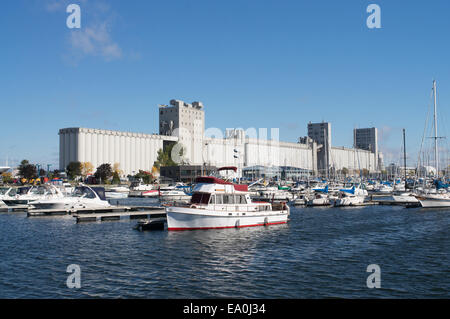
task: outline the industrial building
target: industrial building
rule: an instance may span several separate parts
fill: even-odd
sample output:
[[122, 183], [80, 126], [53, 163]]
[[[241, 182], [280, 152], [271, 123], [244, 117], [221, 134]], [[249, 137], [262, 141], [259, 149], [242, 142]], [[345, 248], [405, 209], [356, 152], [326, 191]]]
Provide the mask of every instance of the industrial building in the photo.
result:
[[[212, 128], [205, 130], [205, 116], [203, 104], [199, 102], [188, 103], [178, 100], [171, 100], [169, 105], [159, 105], [159, 135], [155, 134], [134, 133], [84, 128], [64, 128], [59, 131], [60, 147], [59, 166], [63, 171], [71, 161], [91, 162], [95, 168], [104, 163], [119, 164], [124, 176], [136, 173], [140, 170], [150, 171], [156, 159], [158, 151], [170, 143], [176, 143], [183, 148], [183, 156], [179, 158], [171, 158], [181, 165], [204, 167], [237, 166], [241, 176], [255, 176], [264, 174], [273, 175], [283, 171], [283, 175], [298, 178], [309, 175], [320, 175], [324, 176], [342, 169], [355, 170], [366, 169], [371, 172], [379, 172], [382, 157], [378, 150], [376, 128], [368, 129], [369, 133], [359, 129], [354, 131], [354, 148], [336, 147], [331, 146], [331, 123], [308, 123], [308, 136], [300, 138], [298, 143], [279, 141], [278, 129], [271, 129], [270, 134], [264, 129], [228, 129], [223, 135], [220, 130]], [[176, 176], [191, 177], [182, 170], [178, 170]], [[165, 170], [174, 174], [174, 170]]]

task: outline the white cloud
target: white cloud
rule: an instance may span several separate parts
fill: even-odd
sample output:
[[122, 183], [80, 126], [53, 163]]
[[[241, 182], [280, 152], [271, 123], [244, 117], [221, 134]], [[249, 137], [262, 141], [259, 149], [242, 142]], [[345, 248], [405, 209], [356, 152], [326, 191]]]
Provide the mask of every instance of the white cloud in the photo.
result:
[[96, 25], [84, 27], [77, 30], [71, 30], [70, 39], [71, 51], [73, 56], [79, 58], [90, 55], [103, 57], [107, 61], [109, 61], [121, 58], [123, 54], [119, 44], [112, 40], [111, 33], [106, 23], [102, 23]]
[[67, 1], [57, 0], [49, 0], [44, 3], [45, 10], [49, 12], [65, 11], [65, 2]]
[[[112, 30], [113, 22], [115, 22], [117, 15], [107, 2], [100, 0], [77, 0], [76, 2], [80, 4], [81, 10], [81, 29], [71, 29], [67, 28], [68, 36], [68, 52], [64, 55], [64, 59], [68, 62], [75, 65], [84, 58], [90, 56], [100, 57], [107, 62], [122, 58], [124, 54], [122, 49], [118, 42], [113, 39]], [[44, 9], [48, 12], [66, 15], [66, 7], [74, 1], [68, 0], [46, 0], [44, 3]]]

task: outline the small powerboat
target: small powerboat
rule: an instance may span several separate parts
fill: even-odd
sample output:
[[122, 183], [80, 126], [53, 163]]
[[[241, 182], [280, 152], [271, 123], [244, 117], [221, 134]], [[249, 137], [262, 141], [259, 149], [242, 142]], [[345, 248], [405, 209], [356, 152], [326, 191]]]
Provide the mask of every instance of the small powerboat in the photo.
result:
[[81, 185], [83, 186], [76, 187], [74, 191], [71, 195], [58, 198], [48, 199], [44, 199], [33, 201], [29, 203], [30, 208], [43, 210], [48, 209], [59, 209], [67, 211], [79, 209], [98, 209], [111, 207], [110, 203], [106, 199], [105, 195], [105, 191], [103, 187], [90, 187], [86, 185]]
[[156, 219], [152, 219], [144, 221], [139, 221], [135, 228], [136, 229], [140, 231], [155, 230], [164, 230], [165, 228], [165, 218], [154, 218]]

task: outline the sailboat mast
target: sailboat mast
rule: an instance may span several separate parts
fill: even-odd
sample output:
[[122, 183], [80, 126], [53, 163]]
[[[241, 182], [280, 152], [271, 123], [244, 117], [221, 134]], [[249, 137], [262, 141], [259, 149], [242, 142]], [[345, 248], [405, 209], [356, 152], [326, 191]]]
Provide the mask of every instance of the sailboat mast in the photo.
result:
[[435, 134], [434, 139], [435, 141], [434, 146], [435, 160], [437, 175], [438, 178], [439, 176], [439, 164], [438, 151], [438, 147], [437, 124], [437, 105], [436, 100], [437, 102], [436, 82], [437, 81], [433, 80], [433, 84], [434, 102], [434, 124]]
[[406, 162], [406, 138], [405, 129], [403, 129], [403, 136], [404, 152], [404, 172], [405, 186], [405, 190], [406, 192], [407, 181], [406, 183], [407, 179]]

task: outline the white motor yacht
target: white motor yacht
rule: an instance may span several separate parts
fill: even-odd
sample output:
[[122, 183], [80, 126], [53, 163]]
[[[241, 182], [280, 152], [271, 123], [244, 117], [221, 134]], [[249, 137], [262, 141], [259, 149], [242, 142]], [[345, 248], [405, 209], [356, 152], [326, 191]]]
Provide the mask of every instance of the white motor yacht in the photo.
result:
[[10, 187], [0, 187], [0, 201], [3, 201], [3, 199], [11, 199], [9, 198], [12, 197], [13, 192], [15, 196], [14, 188]]
[[283, 201], [287, 202], [291, 201], [295, 199], [295, 196], [287, 190], [282, 188], [278, 186], [271, 186], [267, 187], [263, 190], [258, 191], [256, 195], [252, 195], [252, 199], [258, 201]]
[[32, 208], [45, 210], [46, 209], [59, 209], [68, 211], [72, 210], [81, 209], [95, 209], [106, 208], [111, 207], [105, 196], [105, 191], [103, 187], [91, 187], [86, 185], [82, 185], [75, 188], [74, 192], [71, 195], [60, 198], [48, 199], [43, 199], [31, 202], [29, 204]]
[[178, 184], [174, 186], [172, 185], [165, 188], [163, 188], [159, 189], [159, 194], [160, 201], [164, 202], [173, 201], [188, 201], [190, 200], [192, 195], [190, 192], [190, 187], [183, 185], [185, 184], [178, 183]]
[[3, 199], [3, 202], [9, 206], [20, 205], [27, 205], [31, 202], [44, 199], [55, 199], [64, 197], [63, 192], [58, 188], [53, 185], [47, 184], [42, 185], [29, 187], [21, 187], [12, 190], [9, 194], [9, 198]]
[[168, 231], [179, 230], [212, 229], [231, 228], [236, 228], [256, 226], [263, 226], [287, 223], [289, 214], [289, 206], [285, 203], [272, 204], [267, 202], [252, 202], [249, 194], [247, 185], [238, 185], [213, 176], [197, 178], [190, 204], [182, 206], [170, 206], [166, 207]]
[[130, 190], [128, 187], [129, 186], [119, 186], [121, 185], [113, 187], [110, 188], [105, 190], [105, 197], [108, 199], [119, 199], [128, 198], [128, 197]]
[[145, 191], [154, 190], [154, 186], [151, 184], [144, 184], [140, 181], [136, 182], [133, 182], [130, 187], [130, 190], [133, 191], [141, 191], [141, 192]]

